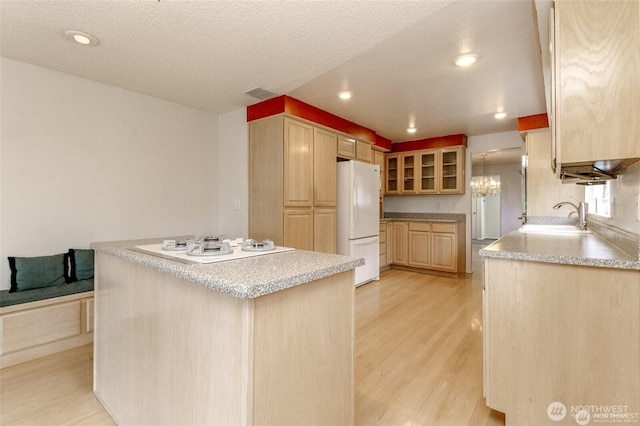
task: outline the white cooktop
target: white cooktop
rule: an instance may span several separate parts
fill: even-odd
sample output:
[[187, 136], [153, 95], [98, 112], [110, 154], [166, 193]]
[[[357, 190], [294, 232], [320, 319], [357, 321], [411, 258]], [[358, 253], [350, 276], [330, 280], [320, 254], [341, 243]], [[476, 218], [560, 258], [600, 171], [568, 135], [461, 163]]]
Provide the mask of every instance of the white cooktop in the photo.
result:
[[233, 247], [233, 252], [225, 255], [199, 256], [193, 256], [187, 255], [185, 251], [170, 251], [162, 249], [162, 243], [135, 246], [136, 250], [149, 254], [173, 260], [179, 261], [183, 263], [194, 263], [207, 264], [226, 261], [279, 253], [296, 250], [292, 248], [276, 246], [275, 250], [265, 251], [243, 251], [240, 246]]

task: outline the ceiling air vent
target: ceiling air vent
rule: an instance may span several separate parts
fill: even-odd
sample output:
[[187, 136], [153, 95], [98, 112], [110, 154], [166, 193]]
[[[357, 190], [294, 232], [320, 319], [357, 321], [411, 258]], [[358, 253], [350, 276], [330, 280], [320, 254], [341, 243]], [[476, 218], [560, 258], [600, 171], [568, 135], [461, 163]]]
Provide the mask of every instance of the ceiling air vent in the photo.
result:
[[279, 95], [268, 90], [260, 86], [258, 86], [254, 88], [243, 92], [244, 93], [258, 99], [262, 100], [266, 100], [275, 97], [279, 96]]

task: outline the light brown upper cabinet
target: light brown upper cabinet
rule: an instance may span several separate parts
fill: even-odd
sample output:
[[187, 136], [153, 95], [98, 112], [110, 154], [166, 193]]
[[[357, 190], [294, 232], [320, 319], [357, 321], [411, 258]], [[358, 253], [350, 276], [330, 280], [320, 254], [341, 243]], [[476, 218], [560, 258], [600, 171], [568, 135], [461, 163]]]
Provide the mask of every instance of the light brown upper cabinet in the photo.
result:
[[455, 147], [453, 148], [444, 148], [438, 150], [438, 171], [437, 175], [438, 179], [438, 193], [445, 194], [463, 194], [465, 191], [465, 160], [466, 150], [462, 147]]
[[457, 147], [412, 151], [401, 153], [386, 154], [386, 195], [444, 194], [465, 194], [465, 163], [466, 149], [461, 146]]
[[309, 125], [288, 119], [284, 119], [284, 126], [285, 130], [284, 137], [284, 206], [289, 207], [312, 206], [313, 202], [313, 187], [314, 183], [313, 178], [314, 155], [313, 151], [314, 145], [314, 128]]
[[272, 239], [276, 244], [306, 250], [336, 252], [336, 174], [337, 134], [282, 115], [278, 115], [249, 122], [249, 237], [256, 239]]
[[599, 160], [633, 160], [624, 162], [630, 165], [640, 157], [640, 22], [640, 1], [567, 1], [557, 0], [550, 13], [551, 103], [550, 123], [552, 130], [552, 163], [558, 175], [561, 167], [583, 164], [587, 165]]
[[399, 180], [401, 176], [400, 158], [400, 154], [385, 154], [386, 164], [385, 171], [386, 169], [386, 175], [385, 194], [390, 195], [396, 195], [400, 194], [400, 187]]
[[349, 138], [341, 135], [338, 136], [337, 149], [337, 156], [341, 158], [350, 159], [356, 159], [356, 143], [355, 139]]
[[317, 128], [314, 128], [313, 146], [314, 154], [313, 156], [314, 160], [313, 175], [314, 183], [313, 187], [314, 195], [314, 201], [312, 205], [322, 207], [336, 207], [337, 169], [336, 165], [337, 147], [337, 135], [332, 132]]
[[372, 145], [369, 143], [361, 141], [356, 141], [356, 159], [363, 162], [371, 163], [373, 158], [372, 157]]

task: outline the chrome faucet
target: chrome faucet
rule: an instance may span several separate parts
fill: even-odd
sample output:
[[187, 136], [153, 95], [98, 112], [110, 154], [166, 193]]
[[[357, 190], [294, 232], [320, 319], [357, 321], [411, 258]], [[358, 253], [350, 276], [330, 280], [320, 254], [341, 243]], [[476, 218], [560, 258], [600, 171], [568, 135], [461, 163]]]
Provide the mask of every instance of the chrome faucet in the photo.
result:
[[578, 217], [578, 222], [577, 227], [582, 230], [587, 230], [586, 213], [587, 207], [585, 202], [580, 202], [578, 206], [568, 201], [564, 201], [554, 205], [553, 208], [557, 210], [564, 205], [568, 205], [572, 206], [575, 210], [570, 213], [569, 218], [572, 214], [577, 213]]

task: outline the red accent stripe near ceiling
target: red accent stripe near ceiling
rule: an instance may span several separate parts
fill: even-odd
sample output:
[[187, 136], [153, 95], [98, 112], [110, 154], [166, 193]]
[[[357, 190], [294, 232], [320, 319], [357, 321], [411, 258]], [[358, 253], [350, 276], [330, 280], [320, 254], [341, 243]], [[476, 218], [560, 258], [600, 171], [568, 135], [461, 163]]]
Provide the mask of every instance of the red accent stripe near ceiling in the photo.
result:
[[518, 117], [518, 129], [520, 132], [537, 129], [549, 127], [548, 117], [546, 113], [540, 114], [522, 117]]
[[356, 138], [377, 144], [379, 137], [382, 143], [381, 148], [391, 149], [386, 147], [384, 141], [389, 141], [388, 139], [380, 137], [372, 130], [349, 121], [328, 112], [285, 95], [283, 95], [247, 107], [247, 122], [282, 113], [293, 115], [350, 135]]
[[392, 143], [390, 139], [388, 139], [376, 134], [376, 140], [375, 145], [387, 151], [391, 151], [392, 147]]
[[461, 145], [467, 147], [467, 136], [463, 134], [452, 135], [410, 141], [395, 143], [392, 144], [391, 152], [403, 152], [417, 150], [455, 146], [459, 146]]
[[379, 135], [374, 131], [291, 97], [283, 95], [247, 107], [247, 122], [279, 114], [284, 113], [305, 119], [317, 124], [348, 134], [358, 139], [365, 140], [386, 151], [400, 152], [412, 150], [435, 148], [460, 145], [467, 146], [467, 137], [462, 134], [431, 138], [397, 143], [393, 143], [388, 139]]

